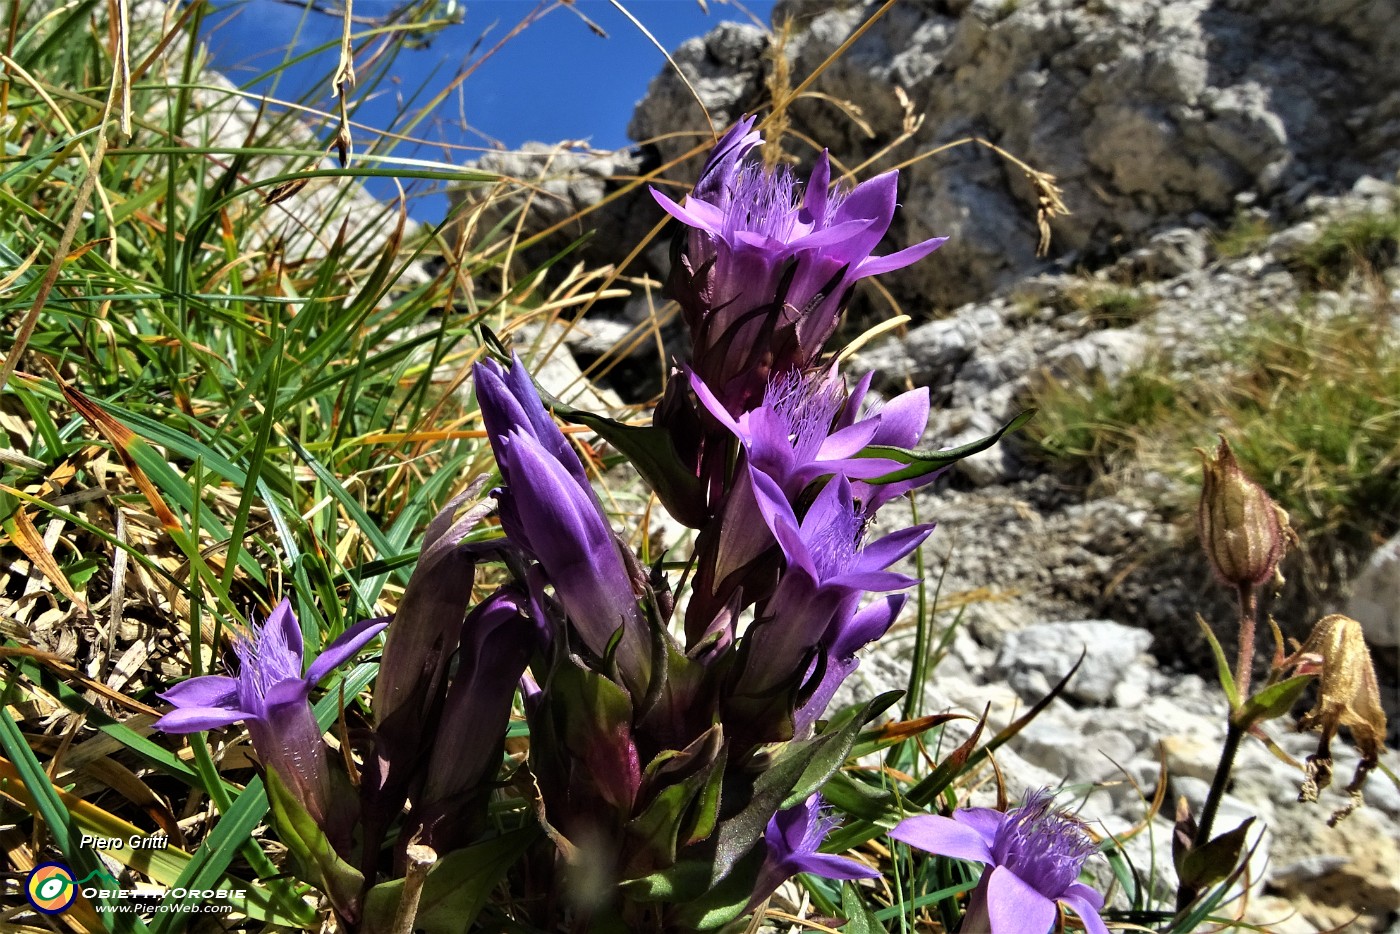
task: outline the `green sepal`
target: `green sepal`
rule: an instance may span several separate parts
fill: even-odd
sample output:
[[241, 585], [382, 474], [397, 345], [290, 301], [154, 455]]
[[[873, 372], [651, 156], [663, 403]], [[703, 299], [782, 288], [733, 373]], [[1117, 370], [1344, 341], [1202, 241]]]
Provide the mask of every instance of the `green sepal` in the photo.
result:
[[651, 786], [668, 781], [639, 815], [628, 822], [626, 832], [629, 838], [629, 861], [631, 865], [670, 866], [675, 862], [678, 842], [686, 819], [697, 799], [704, 805], [704, 792], [716, 777], [722, 778], [726, 758], [720, 725], [715, 725], [683, 751], [669, 750], [658, 755], [646, 768], [642, 794]]
[[1181, 885], [1197, 892], [1203, 891], [1231, 874], [1238, 864], [1246, 841], [1246, 835], [1255, 818], [1250, 817], [1235, 829], [1214, 838], [1202, 846], [1187, 849], [1176, 862]]
[[271, 821], [280, 842], [285, 845], [298, 865], [302, 879], [320, 888], [343, 917], [357, 917], [359, 897], [364, 885], [364, 875], [340, 858], [317, 823], [283, 781], [275, 769], [269, 768], [265, 774]]
[[[532, 827], [517, 830], [453, 852], [438, 860], [429, 870], [421, 894], [412, 930], [424, 934], [461, 934], [471, 929], [493, 890], [511, 867], [539, 835], [539, 831]], [[378, 884], [370, 890], [366, 898], [362, 934], [382, 934], [391, 930], [401, 900], [404, 880], [399, 879]]]
[[1290, 711], [1314, 677], [1311, 673], [1290, 678], [1264, 688], [1246, 700], [1234, 719], [1241, 728], [1248, 729], [1260, 722], [1277, 718]]
[[950, 450], [922, 451], [883, 445], [871, 445], [858, 452], [857, 457], [875, 457], [897, 461], [905, 467], [863, 482], [873, 485], [882, 485], [919, 478], [991, 447], [1007, 434], [1023, 427], [1035, 414], [1037, 410], [1031, 409], [1020, 413], [995, 432], [983, 438]]

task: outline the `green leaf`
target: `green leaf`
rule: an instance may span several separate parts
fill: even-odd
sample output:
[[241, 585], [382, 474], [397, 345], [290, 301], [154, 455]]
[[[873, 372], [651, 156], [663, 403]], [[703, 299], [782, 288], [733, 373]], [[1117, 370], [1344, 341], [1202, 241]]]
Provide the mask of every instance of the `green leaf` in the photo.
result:
[[1232, 713], [1240, 707], [1240, 701], [1237, 686], [1231, 673], [1230, 666], [1223, 649], [1209, 626], [1198, 613], [1196, 619], [1206, 638], [1212, 650], [1216, 662], [1218, 679], [1227, 698]]
[[799, 804], [821, 788], [844, 763], [861, 728], [902, 696], [902, 692], [887, 692], [863, 707], [846, 712], [841, 719], [830, 724], [825, 732], [811, 739], [789, 743], [773, 760], [755, 782], [751, 799], [739, 813], [721, 822], [719, 827], [713, 879], [717, 882], [725, 877], [762, 836], [769, 821], [776, 812]]
[[1308, 674], [1290, 678], [1267, 687], [1247, 699], [1237, 715], [1237, 722], [1243, 728], [1247, 729], [1262, 721], [1278, 718], [1290, 711], [1315, 676]]
[[701, 528], [709, 518], [705, 505], [704, 485], [691, 469], [687, 468], [676, 451], [669, 432], [658, 426], [633, 426], [572, 407], [541, 390], [541, 395], [546, 405], [564, 420], [589, 427], [611, 444], [629, 460], [656, 494], [661, 503], [676, 520], [692, 528]]
[[709, 859], [693, 859], [682, 861], [668, 868], [640, 878], [622, 882], [620, 887], [631, 900], [641, 902], [664, 902], [676, 904], [693, 901], [705, 893], [710, 883], [712, 865]]
[[1251, 817], [1233, 830], [1214, 838], [1203, 846], [1189, 850], [1180, 862], [1180, 883], [1197, 891], [1203, 890], [1230, 875], [1238, 865], [1248, 831], [1255, 819]]
[[876, 457], [896, 461], [907, 466], [866, 482], [875, 485], [883, 485], [922, 477], [967, 457], [988, 449], [1000, 440], [1003, 436], [1024, 426], [1036, 414], [1033, 409], [1019, 414], [991, 435], [950, 450], [934, 451], [921, 451], [882, 445], [871, 445], [859, 452], [857, 457]]
[[[420, 898], [417, 915], [411, 930], [425, 934], [460, 934], [471, 929], [493, 889], [539, 834], [535, 828], [525, 828], [452, 852], [435, 863], [429, 871]], [[363, 913], [363, 934], [382, 934], [390, 930], [402, 896], [404, 881], [400, 879], [377, 885], [368, 892]]]
[[759, 848], [753, 848], [733, 868], [729, 875], [702, 897], [691, 901], [684, 908], [679, 919], [683, 930], [709, 931], [720, 928], [742, 915], [753, 895], [753, 885], [762, 867], [764, 852]]
[[[0, 746], [13, 764], [36, 807], [39, 816], [63, 854], [67, 864], [82, 877], [104, 868], [91, 850], [79, 846], [80, 834], [52, 783], [29, 747], [20, 730], [5, 708], [5, 702], [0, 702]], [[121, 931], [146, 931], [146, 926], [134, 915], [117, 913], [112, 919]], [[112, 908], [112, 902], [103, 895], [95, 906], [100, 911], [109, 912]], [[7, 678], [6, 694], [9, 686]]]
[[886, 930], [880, 921], [865, 903], [858, 890], [854, 885], [844, 884], [841, 891], [841, 910], [848, 920], [842, 929], [849, 934], [886, 934]]
[[826, 801], [844, 814], [875, 822], [896, 822], [903, 816], [898, 801], [892, 793], [864, 784], [845, 772], [837, 771], [822, 788], [822, 794]]
[[343, 915], [353, 917], [364, 879], [362, 874], [340, 858], [316, 822], [282, 780], [275, 769], [268, 769], [265, 774], [273, 826], [276, 830], [279, 841], [285, 845], [310, 878], [304, 881], [316, 882]]

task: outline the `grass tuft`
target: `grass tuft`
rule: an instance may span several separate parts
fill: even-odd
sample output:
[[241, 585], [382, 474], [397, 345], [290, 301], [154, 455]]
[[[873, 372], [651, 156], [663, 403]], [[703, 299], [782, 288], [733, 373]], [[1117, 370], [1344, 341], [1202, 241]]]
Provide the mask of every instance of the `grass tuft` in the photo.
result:
[[1372, 277], [1380, 270], [1395, 264], [1400, 255], [1400, 209], [1387, 212], [1358, 212], [1330, 221], [1316, 240], [1300, 248], [1292, 259], [1294, 270], [1307, 286], [1316, 289], [1337, 289], [1352, 276]]
[[[1217, 432], [1228, 436], [1242, 465], [1292, 517], [1317, 568], [1346, 566], [1400, 526], [1400, 349], [1385, 306], [1355, 305], [1327, 318], [1304, 303], [1292, 312], [1262, 315], [1250, 329], [1214, 349], [1223, 378], [1207, 381], [1185, 378], [1164, 354], [1150, 358], [1111, 387], [1099, 379], [1082, 386], [1047, 378], [1033, 394], [1038, 416], [1028, 427], [1042, 457], [1060, 471], [1085, 478], [1102, 477], [1136, 468], [1156, 469], [1185, 479], [1198, 476], [1191, 448], [1211, 445]], [[1192, 508], [1194, 493], [1180, 507]]]

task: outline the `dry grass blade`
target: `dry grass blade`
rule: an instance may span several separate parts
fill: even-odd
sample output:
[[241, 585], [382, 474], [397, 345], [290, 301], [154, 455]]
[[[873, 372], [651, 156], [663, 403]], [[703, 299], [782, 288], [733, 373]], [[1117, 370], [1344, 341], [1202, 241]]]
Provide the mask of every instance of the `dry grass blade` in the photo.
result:
[[87, 605], [74, 590], [56, 561], [25, 510], [21, 508], [14, 513], [12, 539], [17, 547], [28, 557], [38, 571], [58, 588], [83, 613], [87, 612]]
[[31, 658], [53, 671], [62, 678], [94, 692], [115, 703], [135, 712], [158, 717], [160, 712], [113, 689], [101, 682], [87, 676], [59, 656], [52, 653], [26, 646], [0, 646], [0, 658], [15, 656]]
[[698, 104], [708, 123], [713, 136], [717, 136], [713, 123], [706, 109], [702, 98], [676, 63], [664, 45], [618, 0], [610, 0], [611, 5], [632, 23], [665, 57], [668, 64], [689, 91]]
[[132, 445], [138, 440], [136, 435], [108, 414], [78, 390], [66, 383], [54, 369], [52, 376], [66, 399], [97, 430], [109, 441], [163, 526], [170, 531], [178, 531], [181, 527], [179, 520], [165, 503], [155, 486], [136, 463], [130, 452]]

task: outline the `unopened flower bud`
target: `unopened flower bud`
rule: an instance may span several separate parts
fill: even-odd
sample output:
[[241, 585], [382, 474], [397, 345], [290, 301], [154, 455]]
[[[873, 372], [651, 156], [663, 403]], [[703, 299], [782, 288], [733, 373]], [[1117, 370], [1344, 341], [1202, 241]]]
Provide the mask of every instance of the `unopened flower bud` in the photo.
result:
[[1330, 742], [1342, 725], [1349, 728], [1360, 758], [1354, 777], [1347, 789], [1352, 802], [1334, 814], [1329, 823], [1334, 824], [1362, 804], [1362, 788], [1370, 771], [1377, 766], [1386, 732], [1386, 717], [1380, 701], [1377, 679], [1371, 657], [1358, 622], [1345, 616], [1334, 614], [1318, 620], [1307, 640], [1288, 661], [1299, 674], [1320, 673], [1319, 697], [1314, 708], [1299, 719], [1300, 730], [1321, 730], [1318, 752], [1307, 760], [1307, 776], [1299, 797], [1299, 801], [1315, 801], [1320, 790], [1330, 785], [1332, 770]]
[[1198, 530], [1203, 547], [1217, 574], [1226, 583], [1237, 587], [1257, 586], [1274, 576], [1291, 536], [1286, 513], [1273, 502], [1263, 488], [1247, 477], [1239, 466], [1227, 441], [1222, 437], [1214, 459], [1203, 449], [1196, 449], [1203, 461], [1204, 481], [1197, 516]]

